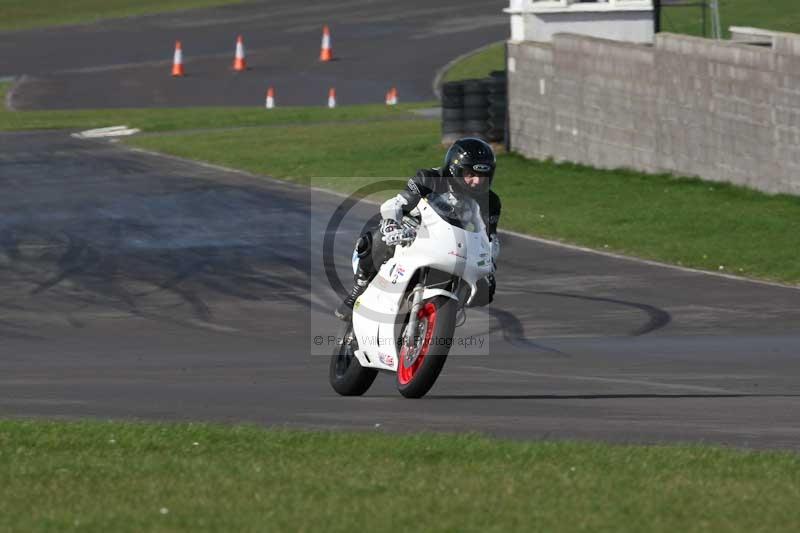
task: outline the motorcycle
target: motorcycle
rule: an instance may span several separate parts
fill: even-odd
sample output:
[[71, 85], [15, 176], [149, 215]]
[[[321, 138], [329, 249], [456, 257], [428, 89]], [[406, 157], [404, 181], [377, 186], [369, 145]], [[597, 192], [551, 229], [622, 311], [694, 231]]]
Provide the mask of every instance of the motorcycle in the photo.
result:
[[[347, 324], [330, 360], [329, 379], [334, 391], [345, 396], [357, 396], [366, 393], [380, 371], [395, 373], [398, 391], [406, 398], [420, 398], [430, 390], [441, 372], [453, 342], [454, 329], [466, 320], [464, 308], [472, 304], [478, 293], [478, 281], [494, 273], [490, 243], [478, 204], [473, 198], [457, 198], [450, 193], [428, 195], [400, 222], [407, 242], [395, 246], [394, 256], [384, 263], [365, 291], [355, 302], [351, 320]], [[353, 267], [355, 272], [358, 258], [354, 253]]]

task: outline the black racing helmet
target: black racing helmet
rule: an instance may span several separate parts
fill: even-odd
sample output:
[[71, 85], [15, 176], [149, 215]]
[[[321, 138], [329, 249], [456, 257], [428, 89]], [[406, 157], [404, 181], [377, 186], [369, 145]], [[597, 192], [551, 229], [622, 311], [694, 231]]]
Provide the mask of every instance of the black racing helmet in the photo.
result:
[[[481, 139], [475, 138], [463, 138], [454, 142], [446, 154], [442, 171], [442, 175], [447, 178], [455, 191], [461, 191], [473, 196], [477, 196], [487, 193], [491, 187], [496, 166], [496, 161], [494, 153], [490, 145]], [[469, 177], [476, 177], [480, 180], [464, 180]]]

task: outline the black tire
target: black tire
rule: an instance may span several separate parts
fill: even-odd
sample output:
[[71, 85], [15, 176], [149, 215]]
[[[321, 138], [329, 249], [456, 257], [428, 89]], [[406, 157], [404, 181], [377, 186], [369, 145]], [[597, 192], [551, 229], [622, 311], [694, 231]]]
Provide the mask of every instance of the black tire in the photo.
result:
[[478, 108], [465, 108], [463, 115], [464, 120], [486, 120], [489, 116], [489, 109], [485, 107]]
[[486, 87], [481, 79], [469, 79], [463, 81], [463, 91], [465, 96], [472, 95], [485, 95], [487, 91]]
[[504, 130], [506, 126], [506, 121], [507, 123], [506, 117], [491, 117], [487, 120], [487, 124], [489, 129], [499, 129]]
[[492, 142], [502, 142], [505, 138], [505, 133], [503, 129], [490, 129], [484, 134], [487, 141]]
[[491, 127], [495, 127], [496, 128], [501, 127], [505, 127], [506, 121], [506, 116], [503, 112], [503, 114], [490, 114], [487, 120], [487, 124]]
[[463, 107], [464, 103], [464, 99], [463, 95], [442, 95], [441, 102], [441, 106], [444, 108], [448, 108], [459, 109]]
[[465, 108], [475, 108], [488, 107], [488, 100], [485, 94], [467, 94], [464, 98], [464, 104], [463, 104]]
[[486, 120], [469, 120], [464, 122], [464, 131], [471, 134], [473, 133], [477, 133], [481, 134], [485, 133], [488, 128], [488, 124]]
[[487, 78], [484, 83], [486, 88], [486, 92], [491, 95], [505, 95], [507, 89], [507, 85], [506, 81], [502, 79], [492, 78]]
[[504, 92], [501, 94], [490, 94], [487, 99], [489, 105], [494, 106], [498, 106], [507, 107], [507, 98]]
[[464, 121], [454, 121], [448, 122], [446, 121], [442, 123], [442, 132], [446, 134], [448, 133], [455, 134], [462, 134], [465, 130]]
[[[412, 371], [405, 366], [405, 358], [401, 352], [398, 363], [397, 386], [400, 393], [407, 398], [419, 398], [425, 395], [434, 385], [443, 367], [452, 344], [455, 327], [457, 310], [457, 302], [449, 297], [438, 296], [425, 302], [422, 312], [426, 312], [432, 305], [435, 309], [435, 316], [434, 325], [427, 346], [427, 351], [411, 366], [416, 368]], [[410, 376], [409, 380], [403, 381]]]
[[462, 82], [458, 81], [452, 82], [447, 82], [442, 85], [441, 90], [441, 94], [444, 96], [462, 96], [464, 92], [464, 86]]
[[[342, 396], [361, 396], [370, 388], [378, 373], [376, 369], [362, 367], [353, 353], [358, 345], [354, 337], [350, 343], [344, 342], [335, 348], [331, 358], [329, 369], [329, 381], [333, 389]], [[348, 323], [341, 338], [346, 339], [352, 334], [352, 321]]]
[[455, 121], [462, 122], [464, 118], [464, 108], [451, 108], [443, 107], [442, 110], [442, 120], [446, 122], [451, 121]]
[[[501, 134], [504, 133], [505, 129], [505, 124], [503, 123], [493, 123], [490, 121], [488, 125], [487, 134], [487, 135], [491, 135], [490, 134], [489, 132], [494, 131], [501, 132]], [[495, 136], [498, 134], [491, 134]]]

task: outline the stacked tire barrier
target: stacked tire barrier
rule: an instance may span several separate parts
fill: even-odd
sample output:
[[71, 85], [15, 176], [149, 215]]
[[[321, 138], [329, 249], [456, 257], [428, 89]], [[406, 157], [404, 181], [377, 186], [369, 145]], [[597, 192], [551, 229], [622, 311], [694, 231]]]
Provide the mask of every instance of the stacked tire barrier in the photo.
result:
[[507, 110], [507, 100], [506, 93], [507, 87], [505, 71], [493, 71], [490, 77], [482, 79], [471, 79], [443, 84], [441, 89], [442, 119], [442, 142], [446, 144], [452, 142], [458, 138], [468, 136], [481, 138], [490, 142], [500, 143], [505, 140]]
[[507, 111], [508, 106], [507, 97], [507, 81], [505, 71], [493, 71], [490, 78], [485, 81], [488, 91], [487, 97], [488, 103], [488, 129], [486, 135], [488, 141], [500, 143], [506, 140]]
[[441, 90], [442, 122], [442, 142], [446, 144], [452, 142], [463, 135], [464, 129], [464, 94], [462, 82], [449, 82], [443, 84]]

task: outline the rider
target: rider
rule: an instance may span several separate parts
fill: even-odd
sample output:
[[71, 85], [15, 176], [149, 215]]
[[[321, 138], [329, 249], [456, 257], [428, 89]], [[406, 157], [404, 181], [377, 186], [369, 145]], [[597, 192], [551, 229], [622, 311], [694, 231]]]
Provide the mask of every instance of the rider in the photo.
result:
[[[399, 224], [403, 217], [416, 207], [420, 200], [432, 193], [451, 193], [456, 196], [466, 194], [474, 198], [478, 203], [492, 246], [492, 258], [495, 263], [499, 252], [497, 228], [501, 207], [500, 199], [491, 189], [496, 163], [495, 156], [490, 145], [478, 138], [463, 138], [456, 141], [447, 151], [442, 168], [421, 169], [408, 182], [404, 190], [380, 206], [381, 225], [362, 234], [356, 242], [355, 252], [359, 259], [353, 288], [334, 313], [342, 320], [349, 320], [355, 301], [366, 289], [370, 282], [377, 274], [382, 264], [392, 256], [396, 245], [408, 243], [409, 237]], [[488, 286], [488, 304], [492, 300], [495, 288], [494, 276], [488, 276], [487, 280]]]

